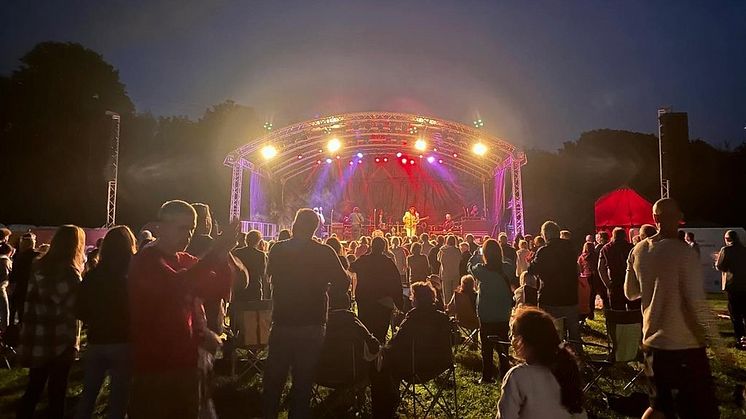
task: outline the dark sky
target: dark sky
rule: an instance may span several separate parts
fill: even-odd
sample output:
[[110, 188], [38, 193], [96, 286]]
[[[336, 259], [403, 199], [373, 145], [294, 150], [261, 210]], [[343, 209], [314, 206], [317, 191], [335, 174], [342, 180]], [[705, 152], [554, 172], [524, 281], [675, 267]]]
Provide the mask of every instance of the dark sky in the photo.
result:
[[330, 113], [369, 110], [388, 110], [422, 113], [469, 123], [479, 114], [489, 131], [519, 145], [555, 148], [588, 129], [611, 128], [655, 132], [657, 107], [665, 104], [690, 113], [690, 134], [718, 145], [742, 143], [746, 136], [746, 1], [570, 1], [564, 2], [442, 1], [205, 1], [40, 1], [4, 0], [0, 17], [0, 73], [7, 74], [18, 65], [18, 57], [43, 40], [76, 41], [99, 52], [116, 67], [139, 111], [198, 116], [208, 107], [228, 98], [255, 107], [261, 116], [285, 123]]

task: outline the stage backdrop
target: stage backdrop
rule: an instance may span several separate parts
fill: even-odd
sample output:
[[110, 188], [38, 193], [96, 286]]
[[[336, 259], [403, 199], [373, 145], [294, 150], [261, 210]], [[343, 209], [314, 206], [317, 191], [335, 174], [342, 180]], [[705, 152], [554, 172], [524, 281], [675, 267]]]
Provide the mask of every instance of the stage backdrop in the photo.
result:
[[[458, 220], [463, 213], [463, 208], [476, 203], [481, 212], [483, 204], [481, 180], [458, 172], [436, 163], [430, 164], [426, 160], [415, 158], [415, 164], [404, 164], [394, 159], [386, 163], [366, 162], [349, 165], [348, 161], [336, 160], [330, 164], [322, 163], [309, 172], [288, 181], [280, 191], [279, 197], [275, 194], [271, 211], [281, 225], [289, 225], [296, 209], [302, 207], [323, 207], [327, 222], [333, 211], [334, 222], [340, 222], [356, 205], [369, 218], [375, 209], [384, 213], [384, 221], [398, 223], [409, 205], [414, 205], [422, 216], [430, 216], [429, 224], [441, 223], [445, 213], [449, 212]], [[486, 186], [488, 208], [495, 201], [492, 178]], [[252, 210], [258, 210], [260, 206], [251, 204]], [[256, 213], [253, 218], [258, 218], [263, 214]]]

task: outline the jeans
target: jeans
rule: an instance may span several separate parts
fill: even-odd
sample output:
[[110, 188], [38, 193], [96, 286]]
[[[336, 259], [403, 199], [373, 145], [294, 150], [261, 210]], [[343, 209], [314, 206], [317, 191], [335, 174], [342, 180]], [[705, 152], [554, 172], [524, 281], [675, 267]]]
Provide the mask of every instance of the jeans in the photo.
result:
[[508, 356], [509, 346], [491, 342], [487, 337], [493, 335], [497, 336], [501, 341], [510, 342], [509, 333], [509, 324], [507, 321], [503, 322], [480, 322], [480, 328], [479, 333], [482, 344], [481, 346], [482, 364], [482, 380], [492, 380], [495, 376], [495, 369], [493, 357], [493, 352], [497, 351], [499, 359], [499, 368], [498, 375], [501, 379], [505, 375], [510, 367]]
[[68, 380], [68, 375], [74, 359], [74, 348], [70, 348], [60, 355], [47, 361], [43, 366], [37, 367], [33, 367], [29, 369], [29, 379], [26, 390], [20, 401], [17, 412], [17, 419], [30, 419], [34, 416], [34, 412], [46, 384], [47, 387], [49, 404], [47, 418], [52, 419], [62, 419], [64, 414], [66, 393]]
[[296, 326], [283, 326], [273, 324], [270, 333], [268, 345], [268, 353], [263, 376], [263, 417], [268, 418], [278, 418], [281, 396], [289, 372], [292, 374], [292, 385], [289, 396], [290, 402], [288, 418], [311, 418], [310, 401], [312, 393], [312, 387], [315, 380], [316, 367], [323, 343], [326, 329], [324, 325]]
[[746, 318], [746, 292], [742, 291], [727, 291], [728, 303], [728, 310], [733, 326], [735, 339], [738, 344], [746, 334], [746, 330], [745, 326]]
[[564, 319], [565, 336], [560, 336], [561, 339], [565, 340], [565, 339], [577, 342], [581, 340], [578, 322], [578, 309], [577, 305], [565, 306], [549, 306], [543, 305], [539, 307], [548, 313], [555, 319]]
[[110, 377], [110, 391], [107, 415], [107, 419], [120, 419], [125, 417], [128, 402], [131, 383], [131, 350], [129, 344], [91, 344], [85, 355], [83, 389], [80, 401], [77, 407], [75, 419], [88, 419], [92, 417], [95, 407], [96, 400], [107, 373]]

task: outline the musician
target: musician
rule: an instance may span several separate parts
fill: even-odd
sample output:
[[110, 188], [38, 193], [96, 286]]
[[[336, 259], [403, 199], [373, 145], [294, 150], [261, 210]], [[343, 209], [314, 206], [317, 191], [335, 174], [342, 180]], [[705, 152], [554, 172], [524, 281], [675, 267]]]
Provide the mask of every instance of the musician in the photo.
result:
[[314, 207], [312, 212], [315, 212], [319, 218], [319, 225], [315, 235], [319, 238], [324, 238], [326, 235], [325, 218], [323, 214], [323, 207]]
[[352, 240], [357, 240], [360, 238], [362, 231], [362, 226], [364, 222], [365, 218], [360, 211], [359, 207], [354, 207], [350, 216], [351, 227], [352, 235]]
[[445, 221], [443, 222], [442, 229], [444, 233], [448, 233], [453, 232], [455, 228], [455, 224], [452, 218], [451, 214], [447, 213], [446, 215], [445, 213]]
[[478, 218], [480, 214], [479, 208], [475, 202], [475, 205], [474, 203], [469, 211], [469, 214], [470, 218]]
[[406, 233], [407, 237], [415, 237], [416, 233], [417, 226], [420, 220], [419, 214], [414, 206], [411, 206], [408, 210], [404, 215], [402, 219]]

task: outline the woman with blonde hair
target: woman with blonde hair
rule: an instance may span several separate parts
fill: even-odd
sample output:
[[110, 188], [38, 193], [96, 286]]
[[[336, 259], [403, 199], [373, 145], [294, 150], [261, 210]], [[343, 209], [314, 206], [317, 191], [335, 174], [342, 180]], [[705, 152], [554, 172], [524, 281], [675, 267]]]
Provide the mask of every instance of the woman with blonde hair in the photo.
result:
[[20, 335], [19, 358], [22, 365], [29, 368], [29, 380], [24, 394], [19, 404], [17, 415], [19, 419], [32, 418], [35, 410], [45, 386], [48, 385], [49, 405], [49, 418], [63, 418], [64, 406], [69, 371], [79, 347], [80, 325], [74, 313], [75, 297], [80, 284], [84, 263], [85, 234], [81, 228], [71, 225], [65, 225], [58, 228], [51, 242], [48, 252], [33, 265], [24, 312], [24, 320]]

